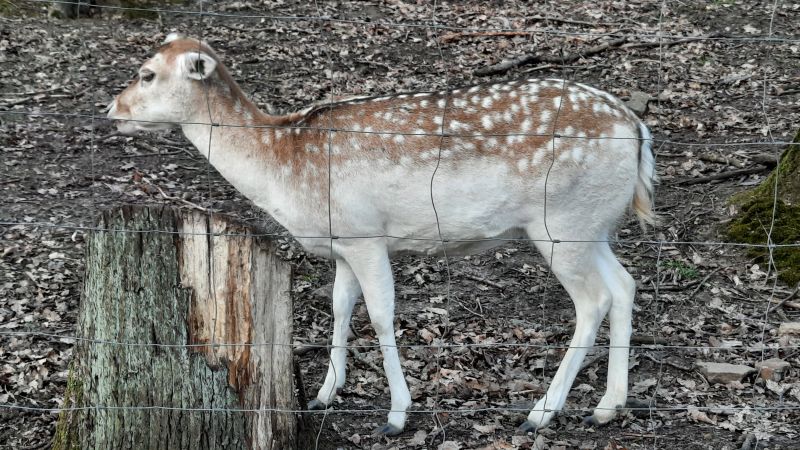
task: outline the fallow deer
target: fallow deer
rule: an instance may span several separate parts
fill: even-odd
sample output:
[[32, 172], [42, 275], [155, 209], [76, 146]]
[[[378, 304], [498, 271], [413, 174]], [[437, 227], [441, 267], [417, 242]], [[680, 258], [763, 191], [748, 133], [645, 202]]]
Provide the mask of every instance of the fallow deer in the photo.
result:
[[607, 238], [630, 206], [642, 222], [653, 223], [652, 198], [655, 171], [651, 134], [641, 120], [616, 97], [580, 83], [554, 79], [505, 81], [441, 91], [408, 93], [326, 102], [289, 115], [267, 115], [248, 99], [208, 44], [173, 34], [139, 70], [137, 78], [110, 104], [108, 115], [122, 132], [180, 127], [188, 139], [235, 188], [284, 226], [308, 251], [335, 259], [332, 350], [327, 375], [309, 409], [328, 407], [345, 381], [347, 333], [354, 303], [362, 293], [378, 339], [392, 400], [387, 422], [378, 432], [392, 435], [403, 431], [411, 398], [400, 363], [393, 325], [395, 296], [390, 257], [397, 254], [454, 255], [475, 252], [498, 245], [507, 239], [530, 238], [572, 299], [576, 312], [575, 333], [545, 396], [538, 401], [521, 427], [528, 430], [546, 426], [563, 404], [604, 317], [609, 314], [610, 336], [607, 389], [589, 420], [597, 425], [609, 422], [626, 402], [628, 383], [628, 358], [635, 282], [611, 251]]

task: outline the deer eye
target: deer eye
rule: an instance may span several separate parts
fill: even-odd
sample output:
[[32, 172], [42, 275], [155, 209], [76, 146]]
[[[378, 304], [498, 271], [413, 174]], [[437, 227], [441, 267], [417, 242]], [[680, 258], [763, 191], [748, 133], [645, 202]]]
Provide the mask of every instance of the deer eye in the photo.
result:
[[146, 72], [140, 75], [140, 79], [145, 83], [150, 82], [155, 78], [155, 73], [153, 72]]

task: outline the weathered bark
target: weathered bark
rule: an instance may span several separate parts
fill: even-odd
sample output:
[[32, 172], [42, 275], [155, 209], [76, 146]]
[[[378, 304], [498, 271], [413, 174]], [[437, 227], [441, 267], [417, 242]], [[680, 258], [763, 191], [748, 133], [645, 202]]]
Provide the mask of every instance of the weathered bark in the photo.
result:
[[[733, 200], [740, 208], [740, 212], [728, 227], [728, 234], [734, 241], [756, 244], [766, 244], [767, 231], [771, 231], [771, 240], [773, 244], [800, 244], [800, 131], [798, 131], [793, 141], [783, 153], [777, 166], [767, 179], [754, 189], [735, 196]], [[800, 283], [800, 247], [778, 247], [773, 250], [772, 258], [781, 279], [791, 285]], [[766, 261], [768, 254], [766, 249], [751, 250], [753, 255], [762, 257]]]
[[[268, 410], [296, 410], [291, 346], [292, 314], [290, 294], [291, 268], [276, 256], [274, 245], [246, 235], [247, 229], [221, 218], [158, 208], [126, 207], [103, 214], [101, 228], [127, 231], [97, 231], [90, 234], [87, 247], [85, 283], [77, 334], [87, 341], [78, 341], [64, 406], [81, 409], [61, 413], [54, 449], [294, 449], [299, 425], [295, 413]], [[251, 345], [216, 345], [212, 344], [257, 344]]]

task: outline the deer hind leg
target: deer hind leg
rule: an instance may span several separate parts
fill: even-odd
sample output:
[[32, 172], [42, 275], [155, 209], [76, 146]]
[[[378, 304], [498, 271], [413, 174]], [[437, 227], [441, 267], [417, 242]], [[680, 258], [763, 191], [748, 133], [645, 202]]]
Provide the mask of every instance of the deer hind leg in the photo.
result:
[[332, 298], [333, 302], [332, 306], [334, 321], [331, 355], [329, 366], [324, 382], [316, 398], [308, 403], [308, 410], [323, 409], [329, 405], [334, 399], [338, 390], [344, 386], [346, 377], [347, 340], [350, 322], [354, 305], [361, 292], [361, 288], [355, 275], [347, 262], [337, 258]]
[[563, 243], [537, 242], [537, 248], [551, 265], [551, 269], [569, 294], [574, 304], [576, 315], [575, 331], [566, 354], [561, 362], [545, 396], [538, 401], [521, 427], [525, 431], [545, 427], [563, 407], [570, 389], [590, 348], [594, 345], [596, 335], [600, 324], [612, 304], [612, 296], [602, 275], [603, 266], [607, 262], [598, 254], [598, 243]]
[[624, 407], [627, 399], [628, 383], [628, 366], [630, 337], [632, 329], [632, 310], [635, 293], [635, 282], [633, 278], [616, 258], [609, 247], [604, 244], [600, 249], [599, 253], [606, 263], [602, 265], [602, 274], [612, 295], [612, 303], [609, 313], [610, 343], [606, 391], [599, 403], [592, 416], [586, 418], [587, 424], [601, 425], [609, 422], [615, 417], [618, 409]]

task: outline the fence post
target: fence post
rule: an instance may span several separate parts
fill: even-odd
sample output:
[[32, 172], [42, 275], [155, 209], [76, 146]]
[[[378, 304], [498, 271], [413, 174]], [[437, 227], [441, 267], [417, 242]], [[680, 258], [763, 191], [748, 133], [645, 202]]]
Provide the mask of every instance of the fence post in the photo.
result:
[[88, 238], [84, 287], [79, 318], [75, 358], [72, 364], [64, 408], [57, 427], [54, 449], [90, 448], [183, 449], [291, 449], [297, 445], [298, 415], [277, 410], [297, 410], [291, 344], [292, 333], [291, 268], [276, 255], [274, 243], [253, 237], [246, 228], [225, 218], [156, 207], [128, 206], [104, 213], [99, 227], [111, 231], [93, 231]]

